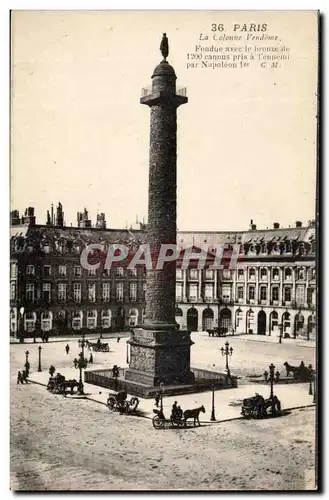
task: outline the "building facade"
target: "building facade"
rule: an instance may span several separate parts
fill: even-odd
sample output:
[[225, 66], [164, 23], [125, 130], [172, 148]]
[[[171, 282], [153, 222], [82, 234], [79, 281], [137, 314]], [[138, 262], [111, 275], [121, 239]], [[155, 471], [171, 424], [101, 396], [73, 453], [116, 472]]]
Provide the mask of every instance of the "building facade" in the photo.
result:
[[[33, 207], [29, 207], [21, 218], [17, 211], [12, 211], [10, 279], [10, 335], [39, 336], [41, 331], [54, 335], [76, 332], [103, 332], [124, 330], [143, 322], [145, 311], [145, 269], [140, 266], [130, 271], [125, 264], [107, 270], [102, 266], [96, 270], [86, 270], [80, 266], [80, 255], [84, 246], [92, 243], [137, 245], [144, 240], [145, 226], [138, 230], [123, 230], [106, 229], [105, 214], [99, 214], [94, 227], [89, 219], [87, 210], [77, 214], [78, 226], [74, 227], [65, 226], [62, 207], [59, 203], [56, 214], [48, 212], [46, 225], [36, 225]], [[316, 305], [317, 301], [315, 224], [311, 220], [305, 227], [298, 221], [293, 228], [280, 228], [279, 223], [274, 223], [273, 229], [259, 230], [252, 222], [248, 231], [228, 232], [178, 232], [177, 244], [183, 248], [200, 248], [206, 244], [210, 249], [216, 245], [239, 245], [238, 263], [233, 268], [213, 269], [206, 263], [204, 269], [199, 269], [192, 262], [188, 269], [181, 269], [181, 262], [177, 261], [176, 280], [176, 320], [184, 330], [200, 331], [218, 327], [226, 332], [268, 335], [278, 335], [281, 328], [283, 334], [295, 338], [314, 339], [316, 334]]]

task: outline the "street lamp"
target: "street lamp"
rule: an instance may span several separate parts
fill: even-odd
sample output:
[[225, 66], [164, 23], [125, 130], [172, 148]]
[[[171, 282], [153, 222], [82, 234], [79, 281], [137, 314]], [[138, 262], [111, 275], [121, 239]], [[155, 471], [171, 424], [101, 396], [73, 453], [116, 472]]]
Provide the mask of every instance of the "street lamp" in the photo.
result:
[[129, 364], [129, 342], [127, 339], [126, 344], [126, 363]]
[[281, 323], [277, 326], [279, 326], [279, 341], [280, 345], [282, 343], [283, 331], [283, 323]]
[[23, 320], [25, 308], [23, 307], [21, 307], [19, 311], [20, 312], [19, 325], [19, 332], [20, 342], [24, 342], [24, 333], [23, 335], [24, 329], [24, 318]]
[[39, 361], [38, 368], [38, 372], [41, 372], [42, 371], [41, 366], [41, 353], [42, 347], [40, 346], [38, 347], [39, 355]]
[[162, 381], [160, 384], [161, 391], [161, 395], [160, 408], [161, 412], [163, 412], [163, 397], [164, 385]]
[[275, 367], [272, 362], [270, 366], [269, 364], [269, 370], [270, 374], [269, 378], [270, 382], [270, 398], [273, 399], [273, 385], [275, 376], [274, 371], [275, 371]]
[[230, 372], [228, 364], [228, 360], [229, 356], [232, 356], [233, 352], [233, 348], [231, 347], [229, 347], [229, 343], [228, 340], [225, 344], [225, 348], [223, 347], [221, 348], [221, 352], [223, 356], [226, 356], [226, 371], [228, 376], [230, 377]]
[[84, 393], [84, 387], [82, 379], [82, 370], [87, 367], [86, 366], [86, 361], [84, 357], [84, 349], [87, 344], [85, 338], [85, 334], [82, 334], [82, 338], [77, 342], [79, 346], [82, 350], [79, 355], [78, 365], [79, 371], [79, 381], [78, 394], [83, 395]]
[[29, 351], [26, 351], [25, 353], [26, 359], [25, 366], [27, 374], [28, 377], [29, 374], [29, 360], [28, 362]]
[[215, 386], [213, 385], [211, 386], [212, 392], [212, 407], [210, 420], [212, 421], [216, 421], [215, 414], [215, 400], [214, 396], [215, 390]]

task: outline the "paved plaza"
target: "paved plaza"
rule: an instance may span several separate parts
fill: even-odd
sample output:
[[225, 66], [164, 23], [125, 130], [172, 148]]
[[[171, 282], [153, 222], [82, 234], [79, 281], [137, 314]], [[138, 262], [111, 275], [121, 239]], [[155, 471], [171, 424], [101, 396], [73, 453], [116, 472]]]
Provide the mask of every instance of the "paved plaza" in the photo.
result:
[[[208, 337], [206, 333], [194, 333], [193, 338], [195, 344], [192, 348], [192, 366], [223, 369], [225, 362], [219, 350], [227, 339], [234, 349], [230, 364], [232, 373], [240, 375], [239, 388], [215, 391], [215, 408], [216, 422], [210, 424], [211, 392], [176, 397], [183, 409], [190, 408], [204, 404], [207, 413], [201, 415], [201, 427], [178, 430], [155, 430], [151, 423], [154, 400], [140, 399], [140, 408], [145, 418], [110, 413], [105, 404], [109, 390], [86, 384], [85, 390], [91, 400], [50, 394], [43, 385], [48, 381], [48, 369], [51, 364], [68, 378], [78, 378], [80, 372], [73, 367], [73, 360], [80, 351], [76, 338], [69, 341], [70, 351], [68, 356], [65, 351], [66, 339], [46, 344], [30, 343], [11, 345], [11, 488], [15, 490], [137, 490], [155, 490], [290, 489], [310, 489], [314, 488], [315, 434], [315, 414], [307, 384], [278, 385], [274, 388], [284, 408], [303, 407], [286, 414], [282, 418], [253, 421], [239, 420], [241, 399], [257, 392], [268, 396], [269, 387], [264, 385], [250, 385], [245, 378], [249, 373], [260, 374], [272, 361], [283, 374], [282, 360], [288, 359], [291, 364], [314, 363], [315, 350], [311, 343], [291, 341], [281, 346], [272, 339], [265, 339], [241, 337], [222, 339]], [[126, 365], [126, 336], [117, 343], [115, 334], [112, 339], [102, 340], [110, 343], [110, 353], [93, 353], [94, 361], [91, 369]], [[16, 385], [17, 370], [22, 369], [27, 349], [31, 366], [31, 378], [38, 384]], [[165, 414], [169, 414], [174, 398], [166, 397], [164, 401]], [[42, 373], [38, 372], [38, 346], [42, 347]]]

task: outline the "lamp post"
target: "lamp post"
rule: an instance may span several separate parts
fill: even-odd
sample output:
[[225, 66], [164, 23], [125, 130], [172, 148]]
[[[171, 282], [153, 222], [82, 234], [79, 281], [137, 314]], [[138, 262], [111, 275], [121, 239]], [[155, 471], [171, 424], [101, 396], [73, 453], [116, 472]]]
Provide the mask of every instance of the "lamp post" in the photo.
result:
[[28, 349], [25, 353], [26, 358], [25, 365], [26, 370], [27, 374], [28, 377], [29, 374], [29, 361], [28, 359], [29, 353]]
[[160, 409], [162, 413], [163, 411], [163, 391], [164, 385], [161, 381], [160, 386], [161, 390], [161, 394]]
[[223, 356], [226, 356], [226, 371], [229, 378], [230, 376], [230, 372], [229, 368], [228, 361], [229, 356], [232, 356], [233, 352], [233, 348], [231, 347], [229, 347], [229, 343], [228, 340], [225, 344], [225, 348], [223, 347], [221, 348], [221, 352]]
[[41, 372], [42, 371], [41, 366], [41, 353], [42, 347], [40, 346], [38, 347], [39, 355], [39, 359], [38, 368], [38, 372]]
[[129, 364], [129, 342], [127, 339], [126, 344], [126, 363]]
[[270, 382], [270, 398], [273, 399], [273, 385], [275, 376], [274, 371], [275, 371], [275, 367], [272, 362], [270, 366], [269, 364], [269, 370], [270, 374], [269, 378]]
[[82, 379], [82, 371], [86, 366], [86, 364], [84, 356], [84, 349], [86, 345], [85, 334], [82, 334], [82, 338], [77, 342], [79, 346], [82, 350], [79, 355], [78, 365], [79, 371], [79, 381], [78, 394], [83, 395], [84, 393], [84, 387]]
[[24, 329], [24, 314], [25, 308], [23, 307], [21, 307], [19, 311], [20, 312], [19, 323], [19, 334], [20, 342], [24, 342], [24, 333], [23, 335]]
[[283, 323], [281, 323], [277, 326], [279, 326], [279, 341], [280, 345], [282, 343], [283, 331]]
[[215, 389], [214, 385], [211, 386], [212, 392], [212, 407], [210, 420], [212, 421], [216, 421], [215, 414], [215, 398], [214, 393], [215, 395]]

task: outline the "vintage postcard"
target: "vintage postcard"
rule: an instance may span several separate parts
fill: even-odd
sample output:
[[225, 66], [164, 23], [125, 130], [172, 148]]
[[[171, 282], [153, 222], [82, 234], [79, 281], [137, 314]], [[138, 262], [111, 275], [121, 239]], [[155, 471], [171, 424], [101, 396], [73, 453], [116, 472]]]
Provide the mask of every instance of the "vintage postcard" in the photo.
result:
[[317, 223], [319, 11], [305, 11], [66, 11], [11, 11], [11, 113], [10, 326], [10, 489], [16, 491], [312, 491], [318, 489], [317, 436]]

